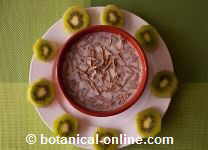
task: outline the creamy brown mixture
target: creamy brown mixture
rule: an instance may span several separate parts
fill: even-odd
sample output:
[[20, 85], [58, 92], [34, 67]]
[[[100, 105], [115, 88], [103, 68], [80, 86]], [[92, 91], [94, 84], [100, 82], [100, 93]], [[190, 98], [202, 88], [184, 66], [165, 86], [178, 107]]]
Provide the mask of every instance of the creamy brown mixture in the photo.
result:
[[129, 42], [119, 35], [113, 33], [105, 32], [95, 32], [84, 36], [76, 43], [72, 45], [67, 55], [66, 59], [64, 63], [63, 75], [64, 79], [64, 86], [67, 90], [72, 99], [81, 105], [91, 110], [98, 111], [110, 111], [115, 109], [126, 103], [130, 97], [134, 95], [139, 81], [140, 71], [140, 67], [139, 58], [133, 46]]

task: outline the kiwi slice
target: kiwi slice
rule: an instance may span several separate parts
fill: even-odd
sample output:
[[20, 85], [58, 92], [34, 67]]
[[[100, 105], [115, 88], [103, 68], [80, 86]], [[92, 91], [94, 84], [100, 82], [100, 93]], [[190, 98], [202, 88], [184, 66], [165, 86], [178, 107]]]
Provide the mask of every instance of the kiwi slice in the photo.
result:
[[64, 25], [65, 27], [68, 32], [76, 32], [89, 26], [90, 20], [90, 18], [86, 9], [82, 7], [78, 6], [73, 6], [69, 8], [68, 8], [64, 14], [63, 17]]
[[174, 73], [169, 71], [161, 71], [157, 73], [153, 79], [150, 86], [151, 92], [154, 95], [158, 97], [165, 98], [170, 97], [174, 96], [173, 95], [177, 89], [178, 85], [178, 81]]
[[41, 61], [46, 62], [51, 61], [54, 57], [56, 53], [55, 49], [54, 51], [54, 46], [52, 46], [52, 44], [47, 40], [42, 39], [38, 39], [33, 46], [33, 51], [36, 58]]
[[153, 27], [150, 25], [143, 25], [141, 28], [136, 31], [135, 36], [138, 41], [144, 49], [150, 51], [154, 51], [155, 47], [156, 48], [158, 44], [158, 34], [154, 27]]
[[122, 27], [124, 23], [124, 16], [122, 12], [119, 7], [118, 7], [115, 5], [114, 5], [110, 4], [112, 5], [107, 5], [103, 10], [101, 14], [101, 23], [105, 25], [110, 25], [120, 27]]
[[137, 130], [139, 133], [143, 138], [147, 138], [151, 136], [152, 137], [156, 136], [161, 130], [161, 115], [159, 111], [154, 108], [149, 108], [143, 111], [138, 113], [136, 117], [136, 120]]
[[77, 134], [78, 126], [78, 121], [72, 116], [68, 114], [64, 114], [54, 121], [54, 130], [55, 134], [61, 137], [72, 137], [76, 135]]
[[117, 142], [112, 143], [112, 141], [108, 141], [111, 143], [109, 144], [105, 144], [104, 140], [106, 141], [108, 139], [105, 139], [106, 137], [107, 137], [111, 139], [113, 138], [111, 137], [117, 137], [119, 136], [118, 131], [114, 129], [98, 128], [97, 127], [95, 134], [94, 132], [94, 138], [95, 138], [97, 134], [98, 136], [98, 144], [95, 143], [93, 146], [95, 150], [116, 150], [118, 146], [119, 145], [115, 143]]
[[48, 105], [51, 104], [55, 96], [55, 90], [53, 85], [49, 80], [43, 79], [39, 79], [41, 80], [36, 81], [29, 86], [28, 91], [28, 98], [31, 103], [39, 107], [43, 107]]

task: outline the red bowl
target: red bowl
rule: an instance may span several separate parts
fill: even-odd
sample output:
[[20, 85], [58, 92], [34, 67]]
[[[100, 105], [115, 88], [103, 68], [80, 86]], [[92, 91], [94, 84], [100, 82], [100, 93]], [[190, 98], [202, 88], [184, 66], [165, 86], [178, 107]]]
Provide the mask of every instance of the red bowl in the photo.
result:
[[[123, 112], [139, 100], [139, 98], [143, 92], [144, 89], [146, 84], [148, 74], [147, 69], [147, 63], [146, 58], [143, 51], [141, 47], [134, 37], [130, 35], [130, 34], [119, 28], [114, 27], [105, 25], [94, 25], [96, 26], [92, 26], [74, 34], [65, 44], [60, 52], [57, 63], [56, 76], [57, 74], [58, 85], [62, 92], [62, 93], [74, 108], [78, 109], [79, 111], [89, 115], [100, 117], [105, 117], [114, 115]], [[86, 108], [78, 104], [75, 100], [71, 99], [69, 95], [67, 94], [66, 90], [63, 85], [63, 78], [61, 74], [63, 69], [63, 65], [65, 56], [70, 47], [74, 43], [79, 40], [79, 38], [87, 34], [94, 32], [103, 32], [101, 31], [108, 32], [109, 32], [121, 35], [124, 39], [128, 40], [137, 51], [139, 57], [141, 69], [140, 76], [140, 85], [139, 83], [135, 93], [132, 97], [132, 98], [128, 100], [125, 104], [114, 110], [110, 111], [94, 111]]]

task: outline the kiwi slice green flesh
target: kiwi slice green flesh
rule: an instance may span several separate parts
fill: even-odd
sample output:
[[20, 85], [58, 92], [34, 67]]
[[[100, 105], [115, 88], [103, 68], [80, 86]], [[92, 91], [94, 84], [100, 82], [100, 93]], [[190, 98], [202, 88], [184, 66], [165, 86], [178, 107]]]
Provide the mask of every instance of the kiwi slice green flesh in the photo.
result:
[[172, 95], [176, 92], [178, 85], [178, 81], [174, 73], [169, 71], [160, 71], [162, 72], [158, 72], [153, 79], [150, 86], [151, 92], [153, 95], [164, 98], [170, 97], [174, 96]]
[[144, 49], [150, 51], [155, 51], [153, 50], [157, 47], [158, 43], [158, 34], [154, 27], [153, 27], [150, 25], [145, 25], [143, 26], [139, 29], [136, 31], [135, 36], [138, 41]]
[[101, 23], [105, 25], [110, 25], [120, 27], [122, 27], [124, 23], [124, 16], [121, 10], [116, 6], [111, 4], [112, 5], [107, 5], [103, 10], [101, 14]]
[[160, 131], [161, 129], [161, 115], [159, 111], [154, 108], [149, 108], [145, 110], [141, 112], [140, 112], [137, 114], [136, 119], [137, 130], [139, 133], [143, 138], [147, 138], [151, 136], [152, 137], [156, 136]]
[[33, 46], [33, 51], [36, 58], [41, 61], [46, 62], [50, 61], [54, 58], [56, 51], [55, 52], [54, 48], [50, 42], [46, 40], [42, 39], [38, 39]]
[[104, 138], [107, 137], [111, 138], [114, 137], [118, 137], [118, 131], [114, 129], [98, 128], [97, 129], [95, 133], [94, 134], [94, 138], [97, 134], [99, 138], [98, 144], [94, 144], [93, 146], [95, 150], [116, 150], [118, 146], [116, 143], [105, 144], [104, 142]]
[[90, 22], [90, 18], [87, 11], [86, 10], [86, 9], [79, 6], [73, 6], [66, 10], [66, 12], [65, 12], [63, 17], [64, 23], [64, 25], [68, 32], [76, 32], [87, 27], [88, 27], [88, 26]]
[[54, 121], [54, 131], [56, 135], [63, 137], [72, 137], [76, 135], [78, 128], [78, 123], [76, 119], [70, 115], [68, 114], [64, 114]]
[[39, 107], [43, 107], [48, 105], [51, 104], [55, 96], [55, 91], [52, 83], [48, 80], [44, 79], [39, 79], [41, 80], [36, 81], [29, 86], [28, 91], [28, 98], [30, 102]]

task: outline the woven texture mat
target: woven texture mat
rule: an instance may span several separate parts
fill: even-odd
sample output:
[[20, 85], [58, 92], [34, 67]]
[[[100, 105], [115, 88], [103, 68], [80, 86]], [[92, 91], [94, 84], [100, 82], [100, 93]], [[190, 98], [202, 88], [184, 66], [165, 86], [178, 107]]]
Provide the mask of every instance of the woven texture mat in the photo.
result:
[[20, 0], [16, 1], [12, 0], [0, 0], [0, 7], [0, 67], [1, 71], [0, 76], [0, 150], [62, 150], [71, 149], [69, 150], [80, 149], [70, 145], [42, 145], [38, 144], [30, 145], [26, 144], [25, 140], [25, 136], [30, 133], [39, 134], [44, 134], [51, 137], [53, 135], [40, 119], [34, 108], [26, 101], [26, 91], [27, 87], [29, 66], [32, 54], [32, 46], [36, 39], [40, 37], [53, 23], [61, 17], [63, 13], [69, 6], [77, 4], [87, 7], [92, 6], [102, 6], [111, 3], [117, 4], [123, 8], [133, 12], [146, 20], [157, 28], [167, 44], [169, 48], [173, 58], [177, 75], [181, 83], [181, 87], [173, 100], [167, 113], [163, 119], [163, 127], [160, 136], [174, 136], [174, 145], [132, 145], [123, 149], [128, 150], [161, 150], [165, 149], [174, 150], [208, 150], [208, 122], [207, 118], [208, 112], [208, 69], [206, 69], [208, 65], [207, 57], [208, 55], [207, 46], [208, 22], [207, 18], [208, 10], [206, 7], [208, 2], [204, 1], [184, 0], [169, 1], [157, 0], [86, 0]]

